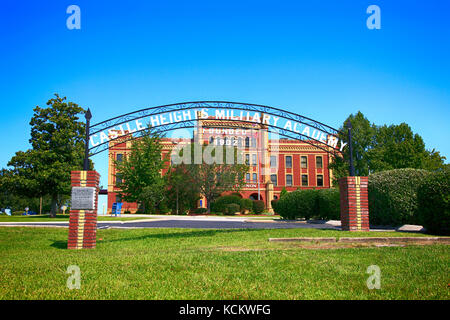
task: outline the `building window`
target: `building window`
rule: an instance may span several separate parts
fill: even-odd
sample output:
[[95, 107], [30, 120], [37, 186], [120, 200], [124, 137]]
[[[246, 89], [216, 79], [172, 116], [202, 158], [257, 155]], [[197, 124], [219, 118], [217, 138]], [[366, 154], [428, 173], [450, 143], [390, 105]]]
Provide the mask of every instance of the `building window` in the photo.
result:
[[276, 185], [277, 187], [277, 176], [276, 174], [272, 174], [270, 177], [271, 181], [275, 187]]
[[255, 173], [253, 173], [253, 182], [257, 182], [257, 174]]
[[256, 166], [257, 163], [256, 158], [256, 154], [252, 154], [252, 165], [255, 166]]
[[306, 168], [308, 167], [307, 160], [307, 156], [301, 156], [301, 168]]
[[292, 156], [286, 156], [285, 158], [285, 162], [286, 168], [292, 168]]
[[277, 166], [277, 161], [275, 160], [277, 160], [276, 156], [270, 156], [270, 167], [272, 168], [276, 168]]
[[123, 179], [121, 174], [119, 173], [117, 173], [116, 176], [116, 184], [119, 184], [123, 182]]
[[248, 165], [249, 165], [250, 161], [250, 156], [251, 155], [247, 154], [245, 156], [245, 164]]
[[116, 157], [116, 161], [118, 162], [122, 162], [123, 160], [123, 154], [117, 154]]
[[317, 156], [316, 159], [316, 168], [323, 168], [323, 160], [322, 156]]
[[250, 173], [246, 173], [246, 181], [250, 181]]
[[308, 186], [308, 175], [302, 175], [301, 178], [302, 182], [302, 186]]
[[323, 175], [317, 175], [317, 186], [322, 187], [323, 185]]
[[122, 199], [120, 195], [116, 195], [116, 203], [121, 203], [122, 201]]
[[256, 139], [257, 138], [253, 138], [252, 137], [251, 142], [252, 147], [256, 147], [257, 146]]
[[250, 147], [250, 139], [251, 138], [247, 137], [245, 139], [245, 147], [248, 148]]
[[287, 176], [286, 174], [286, 185], [288, 186], [292, 186], [292, 175], [288, 174]]

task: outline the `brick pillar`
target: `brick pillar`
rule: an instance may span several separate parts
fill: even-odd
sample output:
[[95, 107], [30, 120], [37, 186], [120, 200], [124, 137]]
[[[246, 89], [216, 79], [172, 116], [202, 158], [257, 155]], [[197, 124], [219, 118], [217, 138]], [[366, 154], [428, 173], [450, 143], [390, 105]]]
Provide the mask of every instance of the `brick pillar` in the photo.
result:
[[72, 187], [96, 187], [95, 198], [95, 205], [94, 210], [70, 210], [68, 244], [68, 249], [96, 248], [97, 215], [100, 174], [95, 171], [71, 171], [71, 183]]
[[341, 224], [342, 230], [351, 231], [369, 231], [369, 220], [368, 197], [368, 177], [344, 177], [339, 180], [341, 216]]

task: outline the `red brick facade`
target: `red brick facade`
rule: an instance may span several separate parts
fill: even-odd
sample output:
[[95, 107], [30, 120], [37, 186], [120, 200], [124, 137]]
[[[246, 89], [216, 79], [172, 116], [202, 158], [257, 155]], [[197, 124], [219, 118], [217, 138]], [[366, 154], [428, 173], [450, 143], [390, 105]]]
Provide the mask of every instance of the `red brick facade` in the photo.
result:
[[[248, 160], [249, 170], [246, 177], [248, 181], [239, 193], [244, 198], [258, 199], [258, 195], [266, 204], [266, 208], [271, 208], [271, 200], [278, 199], [283, 188], [290, 192], [298, 189], [331, 188], [332, 172], [327, 168], [332, 159], [331, 154], [316, 146], [312, 141], [308, 142], [281, 138], [277, 139], [270, 139], [267, 127], [258, 123], [250, 124], [233, 121], [219, 120], [211, 117], [200, 121], [194, 132], [194, 139], [176, 139], [166, 138], [162, 139], [163, 149], [163, 154], [170, 154], [178, 143], [188, 143], [195, 140], [206, 144], [231, 145], [240, 146]], [[118, 197], [117, 174], [113, 161], [125, 157], [131, 150], [131, 141], [125, 142], [117, 140], [109, 145], [108, 209], [107, 213], [111, 213], [113, 203], [122, 200]], [[134, 214], [138, 208], [137, 204], [123, 202], [122, 212], [129, 211]], [[206, 200], [202, 199], [198, 206], [206, 207]], [[268, 186], [273, 181], [273, 188]], [[274, 164], [271, 157], [276, 159]]]

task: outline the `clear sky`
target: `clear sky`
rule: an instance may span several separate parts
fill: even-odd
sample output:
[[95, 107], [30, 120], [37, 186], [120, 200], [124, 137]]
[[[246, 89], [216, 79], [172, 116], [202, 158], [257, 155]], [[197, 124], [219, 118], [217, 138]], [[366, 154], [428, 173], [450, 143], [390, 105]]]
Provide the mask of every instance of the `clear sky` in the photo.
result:
[[[38, 1], [0, 0], [0, 101], [3, 135], [0, 152], [0, 167], [5, 167], [16, 151], [29, 149], [29, 123], [36, 105], [43, 106], [56, 92], [85, 108], [91, 107], [94, 123], [142, 108], [178, 102], [200, 100], [224, 100], [263, 104], [290, 110], [338, 128], [348, 115], [359, 110], [371, 121], [379, 125], [405, 122], [424, 138], [427, 149], [436, 149], [450, 159], [449, 129], [450, 109], [450, 1], [351, 0], [319, 1], [233, 1], [148, 1], [42, 0]], [[77, 4], [81, 10], [81, 30], [69, 30], [66, 25], [68, 5]], [[377, 4], [381, 10], [381, 30], [369, 30], [366, 25], [368, 5]], [[102, 184], [106, 186], [107, 164], [105, 154], [93, 158], [102, 178]]]

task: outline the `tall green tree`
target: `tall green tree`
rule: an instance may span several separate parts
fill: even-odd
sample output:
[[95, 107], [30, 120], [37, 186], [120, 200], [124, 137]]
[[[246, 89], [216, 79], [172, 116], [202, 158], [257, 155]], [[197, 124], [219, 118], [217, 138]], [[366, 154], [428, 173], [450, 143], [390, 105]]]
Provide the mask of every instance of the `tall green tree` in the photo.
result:
[[143, 134], [142, 138], [133, 140], [130, 153], [120, 161], [115, 161], [117, 173], [115, 178], [119, 177], [123, 181], [116, 185], [122, 190], [119, 194], [124, 201], [131, 202], [136, 202], [141, 205], [141, 209], [147, 213], [153, 213], [155, 209], [165, 198], [166, 183], [162, 173], [163, 168], [167, 167], [167, 159], [162, 157], [162, 153], [161, 136], [149, 126]]
[[[370, 160], [367, 156], [367, 152], [372, 148], [376, 130], [376, 126], [369, 121], [359, 110], [355, 115], [351, 114], [344, 122], [339, 131], [339, 138], [343, 141], [348, 144], [348, 123], [350, 121], [352, 128], [352, 137], [353, 157], [356, 175], [365, 176], [369, 174]], [[343, 151], [342, 157], [335, 157], [329, 167], [333, 169], [334, 183], [336, 183], [342, 177], [349, 176], [349, 160], [350, 156], [349, 151], [349, 146], [347, 145]]]
[[392, 125], [388, 126], [384, 125], [377, 128], [374, 141], [373, 146], [367, 153], [366, 156], [370, 161], [370, 171], [375, 172], [403, 168], [424, 168], [425, 160], [429, 157], [429, 153], [425, 149], [425, 145], [422, 138], [418, 134], [414, 134], [409, 126], [405, 122], [399, 125]]
[[190, 176], [185, 164], [180, 164], [171, 167], [165, 176], [167, 184], [167, 195], [166, 195], [168, 207], [172, 210], [172, 213], [177, 214], [183, 213], [192, 208], [196, 208], [197, 201], [200, 199], [200, 191], [196, 182], [192, 180], [192, 177]]
[[[389, 125], [377, 126], [374, 124], [370, 124], [369, 120], [360, 112], [355, 115], [350, 115], [346, 120], [340, 129], [339, 138], [348, 143], [347, 124], [350, 119], [352, 125], [353, 147], [353, 156], [356, 175], [364, 176], [373, 173], [386, 170], [405, 168], [409, 168], [433, 170], [439, 170], [449, 165], [444, 164], [445, 157], [441, 156], [439, 152], [433, 149], [432, 151], [426, 150], [424, 142], [419, 134], [414, 134], [408, 124], [402, 123], [398, 125]], [[342, 157], [336, 157], [330, 167], [334, 172], [334, 183], [337, 183], [338, 179], [349, 174], [349, 149], [348, 145], [344, 150]]]
[[[190, 159], [186, 167], [192, 181], [197, 185], [201, 195], [205, 196], [207, 203], [207, 212], [210, 213], [211, 203], [225, 191], [239, 191], [245, 183], [245, 174], [248, 170], [248, 166], [243, 163], [242, 155], [237, 148], [228, 146], [226, 147], [222, 146], [202, 145], [193, 142], [190, 146], [190, 153], [189, 157], [184, 157]], [[199, 151], [202, 161], [196, 161]], [[210, 156], [210, 162], [204, 160]], [[183, 151], [189, 149], [185, 148]]]
[[[85, 124], [79, 117], [86, 111], [73, 102], [66, 102], [66, 97], [61, 98], [57, 93], [54, 98], [48, 100], [46, 109], [38, 106], [34, 109], [34, 114], [30, 122], [31, 130], [31, 137], [29, 141], [32, 148], [24, 152], [20, 151], [15, 154], [7, 165], [12, 167], [9, 184], [15, 193], [30, 197], [42, 197], [48, 195], [52, 200], [50, 217], [55, 217], [58, 209], [58, 200], [70, 194], [71, 189], [70, 176], [72, 170], [79, 170], [83, 169]], [[94, 167], [91, 161], [90, 166]]]

